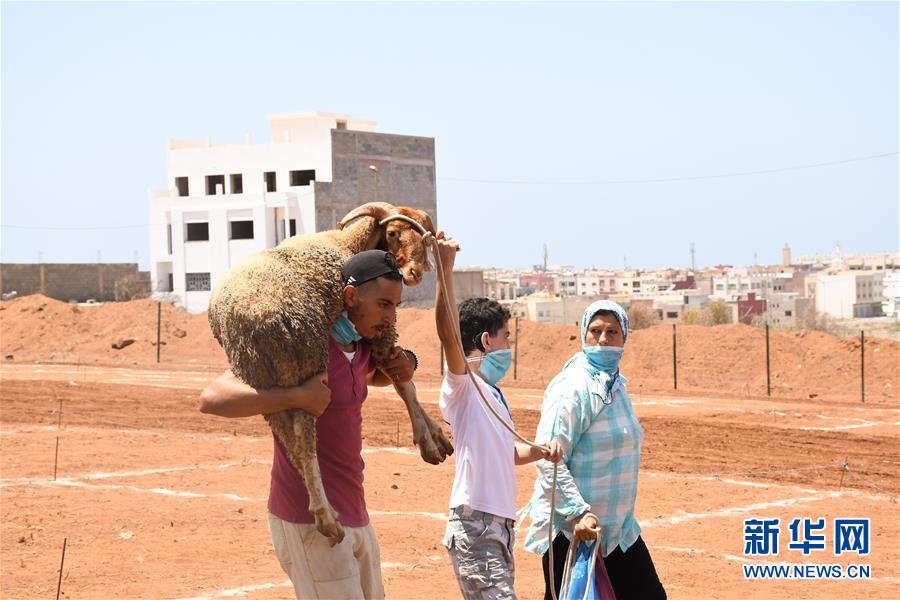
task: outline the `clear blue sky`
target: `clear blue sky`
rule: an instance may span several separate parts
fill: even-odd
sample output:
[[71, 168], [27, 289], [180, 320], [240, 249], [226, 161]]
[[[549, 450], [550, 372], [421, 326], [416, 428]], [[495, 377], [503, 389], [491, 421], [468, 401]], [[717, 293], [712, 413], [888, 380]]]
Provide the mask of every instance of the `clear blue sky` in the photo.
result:
[[[61, 229], [145, 225], [148, 188], [165, 187], [165, 143], [168, 138], [206, 138], [238, 143], [248, 131], [256, 141], [269, 141], [266, 113], [317, 110], [348, 113], [378, 120], [379, 131], [436, 137], [439, 222], [463, 242], [459, 263], [523, 267], [539, 262], [545, 241], [553, 264], [589, 265], [648, 267], [689, 265], [688, 244], [696, 242], [698, 265], [779, 261], [781, 245], [789, 241], [795, 255], [831, 251], [838, 240], [847, 252], [898, 250], [898, 156], [762, 175], [650, 183], [591, 185], [570, 182], [663, 179], [774, 169], [898, 152], [898, 3], [886, 3], [346, 4], [2, 3], [2, 261], [81, 262], [132, 261], [136, 250], [144, 269], [148, 263], [147, 228]], [[465, 179], [540, 183], [475, 183]]]

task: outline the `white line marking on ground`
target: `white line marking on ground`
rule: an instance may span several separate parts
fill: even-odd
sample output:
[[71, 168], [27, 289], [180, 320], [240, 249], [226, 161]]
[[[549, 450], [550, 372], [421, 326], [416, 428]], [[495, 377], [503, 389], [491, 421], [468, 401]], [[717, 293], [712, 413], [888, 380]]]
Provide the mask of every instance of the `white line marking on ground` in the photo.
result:
[[370, 516], [405, 516], [422, 517], [442, 521], [447, 521], [448, 515], [444, 513], [439, 513], [416, 511], [387, 511], [369, 510], [368, 512]]
[[420, 452], [404, 447], [367, 447], [362, 449], [362, 454], [385, 453], [391, 453], [418, 457]]
[[[217, 598], [223, 598], [242, 597], [246, 596], [248, 592], [253, 592], [281, 588], [291, 588], [293, 585], [290, 580], [279, 582], [270, 582], [258, 584], [254, 584], [228, 589], [209, 592], [199, 596], [177, 598], [177, 600], [211, 600]], [[399, 569], [410, 568], [416, 566], [411, 564], [396, 562], [381, 562], [381, 569]]]
[[193, 492], [179, 491], [162, 488], [143, 488], [127, 485], [105, 484], [94, 484], [68, 479], [58, 479], [54, 482], [50, 482], [42, 485], [49, 486], [55, 486], [110, 490], [124, 490], [142, 493], [149, 493], [169, 496], [189, 498], [220, 498], [235, 501], [260, 502], [265, 502], [267, 498], [260, 498], [246, 497], [230, 493], [218, 493], [208, 494]]
[[249, 592], [253, 592], [279, 588], [292, 588], [293, 586], [290, 580], [280, 582], [270, 582], [259, 584], [253, 584], [230, 589], [220, 590], [206, 593], [199, 596], [178, 598], [178, 600], [210, 600], [217, 598], [244, 597]]
[[[834, 490], [812, 488], [808, 487], [786, 484], [772, 483], [761, 481], [738, 480], [723, 476], [707, 475], [702, 475], [649, 471], [641, 470], [640, 475], [657, 478], [667, 478], [710, 481], [718, 481], [727, 484], [754, 487], [790, 490], [805, 494], [818, 494], [835, 493]], [[837, 492], [843, 495], [851, 496], [869, 500], [894, 502], [895, 498], [891, 495], [881, 494], [875, 494], [849, 488]]]
[[764, 510], [777, 507], [792, 506], [798, 504], [818, 501], [843, 496], [845, 492], [828, 492], [823, 495], [791, 498], [742, 506], [727, 508], [705, 513], [690, 513], [682, 511], [676, 515], [647, 520], [640, 522], [642, 528], [675, 525], [688, 521], [713, 517], [727, 517], [739, 514]]
[[900, 425], [900, 422], [891, 423], [883, 422], [867, 422], [862, 424], [847, 425], [828, 427], [809, 427], [811, 426], [798, 427], [798, 429], [810, 431], [833, 431], [855, 429], [885, 425]]
[[[97, 480], [115, 478], [139, 477], [149, 475], [200, 470], [223, 470], [252, 464], [271, 465], [271, 460], [251, 459], [240, 463], [226, 463], [214, 465], [199, 465], [153, 468], [134, 471], [102, 472], [91, 472], [78, 475], [70, 475], [64, 479], [71, 480]], [[1, 478], [0, 487], [6, 487], [35, 484], [44, 485], [53, 481], [45, 478]]]
[[24, 434], [48, 432], [61, 432], [105, 434], [110, 432], [119, 433], [125, 433], [129, 435], [143, 435], [161, 438], [185, 437], [191, 439], [206, 441], [222, 441], [226, 442], [239, 441], [255, 442], [272, 441], [270, 436], [241, 436], [164, 431], [159, 431], [151, 429], [135, 428], [96, 428], [68, 425], [64, 424], [61, 430], [55, 425], [35, 425], [16, 428], [3, 427], [0, 431], [0, 436], [4, 437]]

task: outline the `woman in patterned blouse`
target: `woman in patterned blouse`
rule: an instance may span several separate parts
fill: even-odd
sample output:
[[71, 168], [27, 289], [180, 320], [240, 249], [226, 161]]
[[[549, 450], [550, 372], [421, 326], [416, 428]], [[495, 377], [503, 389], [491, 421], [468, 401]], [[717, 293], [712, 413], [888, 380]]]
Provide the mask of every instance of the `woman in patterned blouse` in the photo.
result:
[[[643, 431], [634, 412], [626, 387], [626, 380], [618, 368], [628, 333], [628, 318], [621, 306], [612, 301], [602, 300], [591, 304], [583, 315], [581, 327], [582, 351], [574, 355], [550, 384], [545, 392], [536, 439], [554, 439], [560, 443], [564, 455], [558, 466], [554, 531], [560, 532], [553, 541], [555, 589], [560, 590], [565, 557], [572, 539], [593, 540], [600, 531], [601, 553], [617, 599], [657, 600], [666, 597], [634, 515]], [[543, 555], [545, 599], [550, 600], [548, 524], [553, 467], [548, 461], [537, 463], [538, 474], [529, 508], [532, 523], [525, 542], [526, 550]]]

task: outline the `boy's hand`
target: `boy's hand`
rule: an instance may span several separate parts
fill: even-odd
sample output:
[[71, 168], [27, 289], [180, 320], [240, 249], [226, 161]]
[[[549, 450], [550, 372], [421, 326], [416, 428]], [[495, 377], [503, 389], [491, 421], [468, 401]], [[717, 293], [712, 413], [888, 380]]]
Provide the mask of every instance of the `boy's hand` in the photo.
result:
[[404, 383], [409, 381], [413, 378], [414, 366], [413, 361], [405, 351], [399, 346], [395, 346], [392, 350], [390, 359], [378, 368], [390, 377], [393, 383]]
[[317, 417], [321, 416], [330, 404], [331, 400], [331, 391], [326, 384], [327, 380], [327, 372], [322, 372], [310, 378], [300, 385], [292, 388], [288, 388], [291, 392], [293, 403], [296, 408], [302, 409]]
[[542, 457], [554, 463], [558, 463], [562, 456], [562, 447], [557, 441], [552, 441], [547, 444], [547, 449], [542, 449], [541, 451]]
[[451, 237], [446, 235], [444, 231], [440, 229], [436, 236], [440, 261], [443, 266], [444, 270], [448, 273], [452, 271], [455, 261], [456, 254], [460, 251], [459, 244]]

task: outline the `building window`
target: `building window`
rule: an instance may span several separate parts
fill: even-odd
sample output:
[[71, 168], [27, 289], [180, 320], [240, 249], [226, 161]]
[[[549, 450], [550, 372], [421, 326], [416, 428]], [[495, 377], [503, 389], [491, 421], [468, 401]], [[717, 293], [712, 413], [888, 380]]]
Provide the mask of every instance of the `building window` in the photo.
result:
[[186, 232], [185, 241], [209, 241], [209, 226], [208, 222], [195, 222], [186, 224]]
[[336, 129], [341, 130], [346, 130], [347, 128], [347, 121], [345, 120], [337, 120], [336, 125]]
[[265, 187], [267, 192], [276, 192], [276, 172], [265, 172], [264, 175]]
[[232, 194], [242, 194], [242, 174], [230, 174], [230, 189]]
[[170, 255], [172, 254], [172, 227], [171, 223], [167, 225], [167, 254]]
[[189, 184], [188, 177], [175, 177], [175, 184], [177, 191], [178, 196], [183, 197], [189, 196]]
[[210, 272], [204, 273], [186, 273], [186, 291], [190, 292], [193, 291], [210, 291], [211, 287]]
[[290, 186], [308, 186], [310, 182], [315, 180], [315, 170], [293, 170], [289, 172]]
[[205, 177], [206, 183], [206, 195], [223, 195], [225, 192], [225, 175], [209, 175]]
[[283, 218], [279, 223], [279, 228], [281, 240], [287, 237], [292, 237], [296, 235], [296, 219], [288, 219], [288, 236], [285, 235], [285, 221]]
[[249, 239], [254, 239], [254, 229], [252, 220], [243, 220], [239, 221], [230, 221], [230, 240]]
[[671, 311], [667, 311], [666, 316], [667, 314], [667, 318], [671, 319], [675, 319], [678, 317], [678, 313], [676, 312]]
[[792, 311], [790, 310], [785, 310], [784, 313], [786, 317], [791, 317], [792, 315]]

